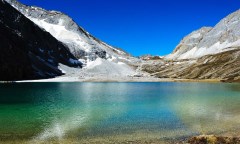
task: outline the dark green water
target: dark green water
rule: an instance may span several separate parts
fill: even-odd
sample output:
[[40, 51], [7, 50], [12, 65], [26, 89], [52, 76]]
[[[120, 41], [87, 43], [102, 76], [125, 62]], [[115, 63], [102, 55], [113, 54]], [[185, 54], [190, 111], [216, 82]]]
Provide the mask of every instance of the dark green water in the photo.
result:
[[96, 139], [116, 139], [120, 141], [128, 140], [149, 139], [177, 139], [200, 134], [218, 134], [232, 132], [240, 132], [240, 84], [206, 83], [21, 83], [17, 84], [0, 84], [0, 141], [20, 140], [27, 141], [48, 141], [54, 139], [59, 141], [67, 139], [81, 140], [85, 140], [89, 142]]

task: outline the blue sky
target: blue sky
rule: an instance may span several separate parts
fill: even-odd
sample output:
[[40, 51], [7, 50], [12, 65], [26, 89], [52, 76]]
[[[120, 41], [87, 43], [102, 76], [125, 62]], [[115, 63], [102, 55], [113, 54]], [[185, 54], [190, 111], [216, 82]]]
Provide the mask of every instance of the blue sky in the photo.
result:
[[240, 0], [20, 0], [20, 2], [29, 5], [35, 5], [50, 10], [57, 10], [66, 13], [71, 17], [81, 26], [93, 35], [107, 43], [116, 47], [120, 47], [135, 56], [138, 56], [143, 54], [162, 55], [170, 53], [180, 41], [185, 36], [194, 30], [201, 28], [203, 26], [213, 26], [219, 22], [224, 17], [240, 8]]

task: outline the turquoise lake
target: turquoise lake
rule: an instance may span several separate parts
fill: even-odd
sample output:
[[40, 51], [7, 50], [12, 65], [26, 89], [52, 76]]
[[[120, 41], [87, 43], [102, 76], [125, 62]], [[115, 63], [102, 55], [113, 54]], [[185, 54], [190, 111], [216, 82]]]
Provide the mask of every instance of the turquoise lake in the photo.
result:
[[154, 141], [158, 142], [182, 140], [192, 136], [203, 134], [226, 134], [228, 133], [232, 135], [240, 133], [240, 84], [210, 83], [184, 83], [162, 82], [160, 83], [28, 83], [6, 84], [0, 84], [0, 143], [59, 143], [82, 143], [110, 143], [130, 141]]

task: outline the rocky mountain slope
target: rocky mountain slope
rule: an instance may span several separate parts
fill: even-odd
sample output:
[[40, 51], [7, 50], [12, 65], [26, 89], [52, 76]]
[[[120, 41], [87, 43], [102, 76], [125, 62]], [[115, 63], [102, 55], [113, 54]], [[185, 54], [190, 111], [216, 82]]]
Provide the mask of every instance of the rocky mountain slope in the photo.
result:
[[161, 78], [165, 78], [186, 79], [218, 79], [225, 80], [236, 81], [240, 80], [240, 49], [234, 49], [236, 50], [232, 50], [216, 54], [203, 56], [203, 57], [193, 60], [168, 60], [164, 59], [160, 61], [149, 61], [142, 65], [142, 70], [148, 72], [152, 75]]
[[238, 10], [220, 21], [216, 26], [212, 28], [208, 27], [204, 27], [190, 34], [184, 38], [173, 52], [173, 53], [165, 57], [168, 59], [183, 59], [198, 58], [206, 55], [219, 53], [237, 48], [240, 46], [240, 10]]
[[144, 63], [141, 67], [142, 70], [151, 73], [151, 75], [161, 78], [191, 79], [218, 79], [230, 81], [240, 81], [240, 16], [240, 9], [225, 18], [218, 23], [214, 28], [204, 27], [199, 30], [193, 32], [184, 38], [176, 48], [173, 53], [160, 60], [154, 61], [148, 61]]
[[69, 51], [67, 47], [50, 35], [48, 32], [44, 31], [23, 15], [5, 1], [0, 1], [0, 37], [1, 41], [0, 46], [1, 53], [0, 54], [0, 80], [8, 81], [10, 80], [35, 79], [49, 78], [61, 75], [63, 74], [61, 70], [58, 69], [58, 65], [62, 64], [66, 65], [70, 67], [81, 67], [82, 63], [77, 60]]
[[[76, 23], [68, 16], [60, 12], [54, 11], [48, 11], [38, 7], [24, 5], [15, 0], [5, 0], [8, 2], [28, 18], [40, 27], [50, 33], [54, 37], [61, 42], [66, 45], [72, 54], [82, 62], [84, 63], [85, 69], [82, 70], [88, 69], [88, 63], [96, 62], [96, 65], [99, 64], [96, 60], [99, 58], [108, 61], [103, 61], [102, 69], [101, 71], [107, 69], [106, 75], [112, 74], [113, 75], [118, 72], [113, 69], [109, 69], [104, 62], [115, 64], [119, 64], [117, 69], [121, 69], [124, 63], [124, 68], [128, 66], [130, 71], [122, 71], [121, 74], [125, 73], [125, 75], [129, 75], [133, 73], [135, 65], [139, 62], [139, 60], [131, 56], [127, 53], [119, 49], [113, 47], [101, 41], [94, 37], [86, 31]], [[93, 75], [98, 73], [93, 71]]]

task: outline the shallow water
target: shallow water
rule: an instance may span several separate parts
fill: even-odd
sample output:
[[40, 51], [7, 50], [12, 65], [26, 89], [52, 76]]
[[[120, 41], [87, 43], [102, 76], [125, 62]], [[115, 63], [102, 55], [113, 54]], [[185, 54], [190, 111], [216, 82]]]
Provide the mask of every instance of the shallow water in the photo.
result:
[[169, 83], [164, 83], [36, 83], [0, 84], [0, 139], [2, 142], [6, 141], [43, 142], [56, 141], [60, 142], [65, 140], [90, 142], [95, 141], [104, 141], [108, 140], [119, 141], [144, 140], [177, 140], [194, 135], [203, 134], [219, 134], [233, 131], [240, 132], [240, 84], [206, 83]]

